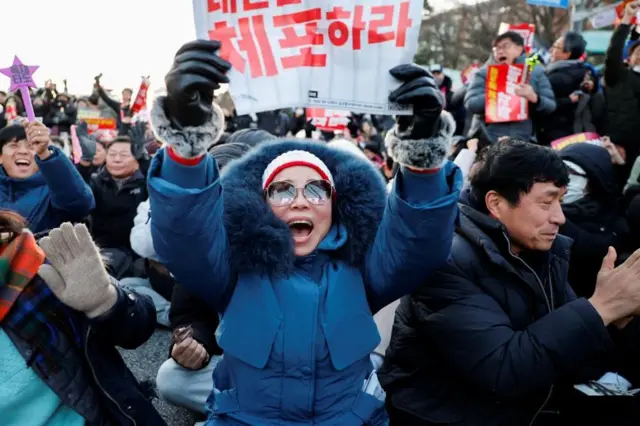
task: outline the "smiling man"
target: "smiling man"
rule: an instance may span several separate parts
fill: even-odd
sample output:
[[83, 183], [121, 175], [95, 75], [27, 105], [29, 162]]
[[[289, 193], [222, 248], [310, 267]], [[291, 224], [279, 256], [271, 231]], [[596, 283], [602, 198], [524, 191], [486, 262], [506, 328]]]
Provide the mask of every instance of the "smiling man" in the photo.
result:
[[[638, 321], [627, 316], [640, 314], [640, 288], [637, 284], [640, 271], [640, 251], [635, 253], [622, 265], [614, 270], [615, 252], [612, 248], [602, 263], [593, 297], [578, 299], [567, 281], [571, 241], [558, 233], [565, 220], [561, 204], [569, 181], [569, 174], [560, 157], [550, 149], [519, 141], [507, 140], [490, 147], [472, 177], [469, 204], [461, 206], [460, 222], [453, 240], [450, 260], [424, 285], [402, 300], [396, 312], [391, 342], [379, 377], [387, 395], [391, 425], [414, 426], [448, 425], [467, 426], [544, 425], [636, 425], [638, 417], [628, 411], [603, 409], [593, 398], [586, 404], [577, 403], [582, 396], [573, 386], [586, 383], [603, 390], [602, 395], [624, 395], [626, 390], [593, 383], [610, 371], [616, 371], [637, 386], [640, 379], [637, 363]], [[618, 377], [618, 384], [627, 381]]]
[[66, 221], [77, 221], [88, 215], [94, 206], [94, 198], [89, 187], [84, 181], [71, 162], [60, 149], [52, 145], [49, 130], [40, 122], [34, 122], [27, 125], [12, 125], [0, 130], [0, 208], [16, 211], [25, 217], [32, 232], [36, 233], [54, 228]]

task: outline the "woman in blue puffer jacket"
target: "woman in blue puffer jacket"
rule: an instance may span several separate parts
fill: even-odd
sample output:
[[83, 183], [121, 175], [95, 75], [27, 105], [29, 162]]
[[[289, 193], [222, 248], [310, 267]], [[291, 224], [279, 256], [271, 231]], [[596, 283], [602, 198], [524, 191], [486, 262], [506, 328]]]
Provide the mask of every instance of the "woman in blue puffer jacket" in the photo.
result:
[[216, 338], [225, 355], [214, 371], [214, 390], [208, 401], [208, 425], [386, 425], [383, 395], [368, 356], [381, 340], [371, 314], [423, 283], [448, 258], [462, 177], [454, 164], [444, 161], [454, 128], [452, 117], [442, 110], [443, 99], [431, 74], [413, 64], [394, 68], [390, 73], [405, 84], [390, 95], [390, 101], [414, 106], [414, 115], [402, 117], [386, 138], [387, 148], [401, 166], [389, 197], [379, 173], [366, 160], [313, 142], [272, 141], [256, 148], [219, 174], [215, 160], [205, 151], [223, 132], [223, 114], [212, 104], [213, 92], [226, 78], [230, 64], [216, 56], [220, 43], [199, 40], [181, 47], [166, 80], [168, 96], [156, 99], [150, 117], [157, 137], [168, 145], [153, 159], [149, 179], [153, 242], [158, 255], [180, 283], [212, 305], [222, 315]]

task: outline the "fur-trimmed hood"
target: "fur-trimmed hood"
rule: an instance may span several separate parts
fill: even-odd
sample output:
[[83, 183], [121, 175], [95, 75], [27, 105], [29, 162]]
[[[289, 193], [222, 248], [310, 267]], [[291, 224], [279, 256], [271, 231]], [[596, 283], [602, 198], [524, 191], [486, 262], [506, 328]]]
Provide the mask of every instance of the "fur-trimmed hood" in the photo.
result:
[[253, 273], [273, 275], [286, 275], [293, 269], [295, 258], [290, 228], [274, 215], [265, 201], [261, 185], [262, 175], [268, 164], [279, 155], [290, 150], [303, 150], [313, 153], [325, 163], [333, 175], [337, 196], [333, 211], [333, 223], [342, 225], [347, 230], [347, 241], [336, 253], [337, 257], [353, 266], [360, 266], [368, 249], [372, 246], [386, 206], [385, 185], [381, 175], [370, 162], [350, 153], [330, 148], [323, 143], [295, 140], [285, 140], [256, 147], [240, 159], [230, 163], [222, 172], [226, 229], [230, 246], [230, 258], [233, 270], [239, 273]]

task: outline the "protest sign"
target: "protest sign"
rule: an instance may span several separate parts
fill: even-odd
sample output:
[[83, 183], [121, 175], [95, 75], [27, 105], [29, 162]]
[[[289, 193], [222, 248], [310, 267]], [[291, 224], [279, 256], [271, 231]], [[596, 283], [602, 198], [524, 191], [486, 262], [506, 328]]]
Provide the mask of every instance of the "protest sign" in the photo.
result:
[[588, 143], [603, 146], [602, 141], [600, 135], [594, 132], [586, 132], [572, 135], [552, 141], [550, 145], [552, 149], [560, 151], [570, 145], [578, 143]]
[[102, 111], [88, 108], [79, 108], [77, 114], [77, 120], [86, 122], [88, 126], [88, 130], [89, 134], [92, 134], [99, 130], [113, 130], [117, 129], [117, 120], [114, 118], [104, 118], [101, 116], [101, 112]]
[[527, 4], [534, 6], [547, 7], [559, 8], [564, 9], [568, 9], [570, 4], [569, 0], [527, 0]]
[[19, 88], [27, 117], [30, 123], [31, 122], [35, 121], [35, 114], [34, 112], [29, 89], [31, 87], [35, 88], [36, 86], [33, 80], [32, 75], [40, 66], [32, 66], [24, 65], [16, 55], [13, 62], [13, 63], [9, 68], [0, 69], [0, 73], [11, 78], [11, 82], [9, 91], [12, 92]]
[[349, 121], [350, 113], [347, 111], [333, 110], [318, 108], [306, 108], [306, 114], [307, 118], [311, 118], [313, 123], [317, 130], [326, 131], [344, 131]]
[[131, 116], [133, 116], [140, 111], [146, 108], [147, 95], [148, 89], [150, 85], [150, 81], [148, 77], [143, 78], [136, 97], [130, 112]]
[[498, 65], [489, 65], [487, 72], [485, 112], [485, 122], [492, 123], [523, 121], [528, 119], [528, 102], [521, 97], [515, 94], [516, 87], [527, 82], [527, 66], [520, 64], [513, 65], [502, 64]]
[[607, 27], [615, 24], [617, 17], [617, 9], [618, 4], [614, 4], [601, 8], [596, 13], [589, 17], [589, 20], [594, 30]]
[[521, 35], [525, 41], [525, 51], [528, 55], [532, 51], [534, 42], [535, 30], [535, 25], [523, 23], [519, 24], [508, 24], [503, 22], [500, 25], [498, 33], [499, 35], [507, 32], [515, 32]]
[[238, 113], [243, 114], [296, 106], [310, 106], [380, 114], [409, 113], [408, 108], [388, 103], [388, 94], [400, 84], [388, 74], [389, 69], [397, 65], [411, 62], [416, 51], [423, 4], [421, 0], [193, 0], [196, 34], [199, 39], [218, 40], [223, 44], [219, 54], [233, 65], [230, 71], [230, 91]]

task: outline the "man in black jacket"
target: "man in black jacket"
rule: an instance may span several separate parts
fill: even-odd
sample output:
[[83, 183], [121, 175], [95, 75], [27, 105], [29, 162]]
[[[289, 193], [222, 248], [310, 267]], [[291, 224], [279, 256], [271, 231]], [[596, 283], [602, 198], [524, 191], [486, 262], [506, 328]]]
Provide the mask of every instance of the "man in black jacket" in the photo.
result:
[[148, 198], [145, 176], [140, 169], [140, 162], [146, 158], [143, 144], [135, 143], [128, 137], [118, 137], [109, 146], [106, 153], [106, 164], [98, 173], [91, 178], [90, 186], [96, 200], [96, 206], [91, 216], [91, 231], [96, 242], [106, 255], [111, 268], [110, 272], [117, 278], [122, 278], [129, 268], [133, 259], [130, 243], [130, 235], [138, 205]]
[[631, 27], [631, 21], [636, 15], [638, 7], [636, 2], [631, 2], [626, 7], [622, 21], [613, 34], [606, 55], [604, 75], [605, 93], [607, 100], [607, 114], [605, 132], [614, 144], [625, 150], [627, 167], [619, 169], [618, 184], [622, 186], [626, 180], [640, 148], [638, 141], [640, 130], [640, 78], [640, 42], [636, 41], [629, 46], [627, 63], [623, 58], [625, 43], [630, 33]]
[[581, 34], [574, 32], [569, 32], [556, 40], [551, 49], [552, 62], [546, 67], [545, 71], [550, 82], [556, 99], [557, 108], [553, 115], [540, 120], [538, 138], [541, 144], [548, 145], [554, 140], [571, 135], [578, 132], [574, 131], [574, 124], [576, 116], [576, 111], [582, 98], [588, 97], [595, 87], [591, 80], [587, 78], [591, 72], [589, 67], [580, 59], [586, 50], [586, 43]]
[[[572, 385], [586, 383], [590, 386], [608, 372], [617, 371], [632, 383], [640, 379], [637, 369], [625, 369], [627, 363], [613, 361], [614, 355], [628, 356], [636, 366], [640, 347], [640, 321], [628, 319], [640, 311], [640, 287], [637, 282], [640, 271], [640, 252], [634, 253], [624, 265], [614, 269], [615, 250], [611, 249], [602, 264], [594, 295], [589, 299], [577, 299], [567, 280], [571, 241], [557, 233], [565, 220], [560, 204], [570, 178], [563, 162], [554, 151], [527, 142], [507, 141], [491, 146], [471, 180], [470, 205], [462, 205], [460, 223], [453, 241], [450, 261], [423, 286], [402, 300], [396, 314], [391, 342], [379, 377], [386, 392], [391, 424], [404, 426], [445, 424], [462, 426], [567, 425], [637, 425], [637, 418], [620, 409], [614, 412], [597, 410], [595, 401], [579, 407], [585, 418], [568, 410], [580, 395]], [[607, 393], [625, 393], [626, 389], [606, 389]], [[623, 351], [615, 351], [617, 345], [627, 345]]]

